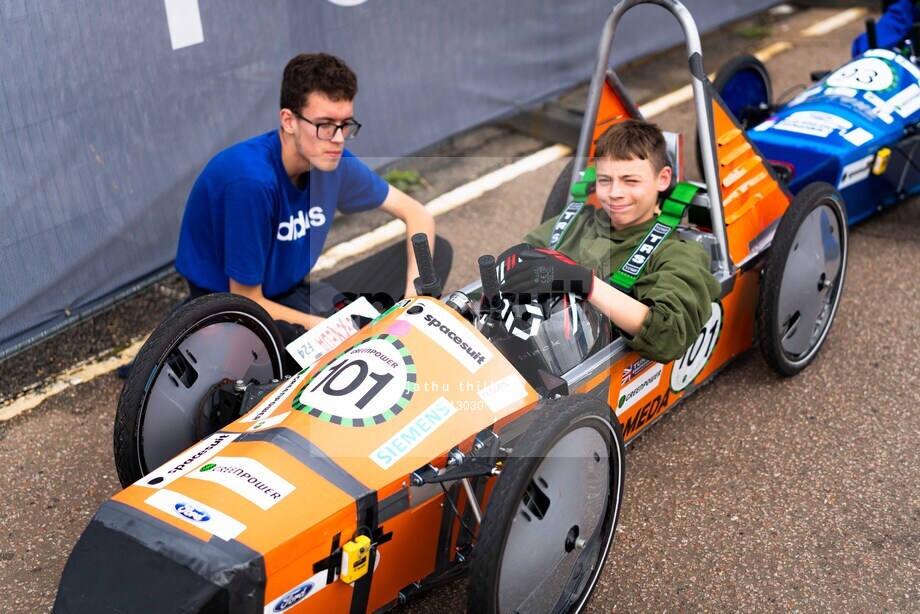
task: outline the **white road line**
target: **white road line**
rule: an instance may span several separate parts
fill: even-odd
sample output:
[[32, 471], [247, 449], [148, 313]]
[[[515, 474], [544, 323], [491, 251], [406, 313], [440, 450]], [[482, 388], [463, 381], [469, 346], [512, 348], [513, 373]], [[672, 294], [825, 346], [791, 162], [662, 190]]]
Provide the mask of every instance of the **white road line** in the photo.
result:
[[[571, 153], [570, 147], [554, 145], [443, 194], [427, 203], [426, 207], [436, 216], [463, 205], [526, 173], [535, 171]], [[36, 406], [47, 398], [77, 384], [110, 372], [132, 360], [143, 344], [143, 340], [135, 343], [116, 356], [63, 373], [39, 392], [28, 394], [0, 405], [0, 423]], [[318, 272], [330, 269], [344, 259], [364, 252], [403, 234], [405, 227], [401, 221], [394, 220], [364, 235], [332, 247], [321, 255], [313, 270]], [[643, 116], [649, 119], [677, 105], [692, 99], [692, 87], [688, 85], [641, 106]], [[863, 16], [868, 11], [860, 8], [846, 10], [803, 31], [804, 36], [817, 36], [831, 31]], [[793, 48], [791, 43], [780, 41], [753, 54], [764, 62], [778, 54]]]
[[846, 10], [822, 21], [814, 24], [802, 31], [802, 35], [808, 37], [822, 36], [851, 22], [863, 17], [868, 13], [867, 9], [858, 7]]
[[22, 413], [35, 407], [48, 398], [74, 385], [89, 381], [114, 370], [119, 366], [129, 363], [139, 351], [146, 340], [145, 336], [113, 356], [97, 361], [77, 366], [59, 375], [48, 385], [43, 387], [39, 390], [22, 396], [0, 405], [0, 422], [6, 421]]
[[[689, 101], [693, 99], [692, 85], [688, 84], [684, 87], [643, 105], [639, 105], [641, 112], [646, 119], [650, 119], [678, 105]], [[771, 44], [753, 55], [764, 62], [777, 55], [794, 47], [791, 43], [784, 41]], [[708, 75], [710, 80], [715, 79], [715, 72]]]
[[[522, 175], [539, 169], [554, 161], [562, 158], [571, 153], [571, 148], [558, 144], [544, 149], [504, 167], [498, 169], [429, 201], [425, 206], [435, 217], [468, 203]], [[401, 236], [405, 234], [405, 224], [400, 220], [394, 220], [368, 233], [334, 246], [322, 254], [311, 272], [318, 272], [330, 269], [346, 258], [363, 253], [381, 244]]]

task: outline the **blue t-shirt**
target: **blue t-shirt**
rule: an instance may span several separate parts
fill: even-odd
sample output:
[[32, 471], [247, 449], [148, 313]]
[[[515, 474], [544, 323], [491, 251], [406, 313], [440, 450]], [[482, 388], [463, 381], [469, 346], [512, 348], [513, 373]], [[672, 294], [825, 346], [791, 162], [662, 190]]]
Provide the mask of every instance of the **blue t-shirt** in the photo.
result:
[[271, 297], [291, 289], [305, 277], [319, 257], [336, 209], [347, 214], [380, 207], [388, 193], [389, 185], [349, 152], [345, 151], [336, 169], [330, 172], [310, 170], [305, 189], [300, 190], [292, 183], [282, 163], [280, 138], [277, 129], [221, 151], [206, 166], [192, 188], [183, 217], [175, 266], [179, 273], [200, 288], [218, 292], [229, 291], [229, 278], [246, 285], [262, 285], [263, 295]]
[[[876, 24], [876, 35], [879, 48], [889, 49], [900, 45], [909, 37], [912, 24], [920, 18], [920, 7], [917, 0], [898, 0], [887, 8]], [[856, 37], [853, 42], [851, 51], [853, 57], [861, 54], [868, 50], [868, 35], [864, 33]]]

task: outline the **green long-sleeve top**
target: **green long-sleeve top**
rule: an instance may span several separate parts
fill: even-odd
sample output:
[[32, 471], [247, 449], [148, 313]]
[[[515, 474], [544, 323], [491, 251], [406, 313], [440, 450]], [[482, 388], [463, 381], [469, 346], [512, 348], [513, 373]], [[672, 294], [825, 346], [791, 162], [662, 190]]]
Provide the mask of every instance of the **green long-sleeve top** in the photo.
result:
[[[720, 286], [710, 271], [710, 257], [701, 244], [681, 240], [675, 231], [652, 254], [642, 274], [633, 287], [631, 295], [651, 308], [638, 334], [631, 338], [621, 331], [624, 340], [643, 357], [660, 362], [668, 362], [680, 356], [690, 347], [711, 314], [711, 302], [720, 295]], [[641, 225], [619, 231], [612, 228], [610, 219], [605, 210], [586, 208], [572, 222], [557, 250], [594, 272], [600, 279], [609, 280], [612, 270], [618, 270], [646, 235], [654, 223], [654, 219]], [[538, 247], [547, 247], [556, 219], [551, 219], [526, 235], [523, 241]]]

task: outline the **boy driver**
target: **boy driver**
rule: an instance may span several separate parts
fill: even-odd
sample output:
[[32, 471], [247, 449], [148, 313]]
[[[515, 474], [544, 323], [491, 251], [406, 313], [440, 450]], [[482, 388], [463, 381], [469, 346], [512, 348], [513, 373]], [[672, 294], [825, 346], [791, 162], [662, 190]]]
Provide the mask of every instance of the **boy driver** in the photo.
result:
[[530, 249], [517, 253], [517, 263], [505, 272], [501, 292], [515, 294], [548, 294], [573, 293], [587, 300], [601, 311], [618, 327], [627, 343], [644, 357], [660, 362], [668, 362], [680, 356], [690, 347], [711, 314], [711, 302], [719, 296], [720, 286], [710, 272], [710, 257], [701, 245], [681, 240], [674, 231], [652, 252], [644, 269], [628, 295], [606, 281], [634, 252], [655, 224], [659, 195], [670, 186], [672, 170], [667, 164], [665, 140], [657, 126], [644, 121], [629, 119], [611, 126], [598, 140], [595, 148], [597, 209], [585, 207], [570, 224], [555, 251], [546, 249], [557, 220], [551, 219], [527, 235], [523, 241], [540, 249]]

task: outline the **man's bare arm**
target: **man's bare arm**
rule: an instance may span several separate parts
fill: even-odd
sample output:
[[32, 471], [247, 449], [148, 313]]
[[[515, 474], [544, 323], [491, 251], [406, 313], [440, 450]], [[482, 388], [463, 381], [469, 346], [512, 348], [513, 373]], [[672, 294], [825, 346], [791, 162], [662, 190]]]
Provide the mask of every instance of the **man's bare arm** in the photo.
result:
[[390, 186], [388, 194], [380, 209], [405, 222], [407, 229], [406, 247], [407, 251], [407, 281], [405, 295], [416, 295], [413, 282], [419, 274], [411, 244], [411, 237], [417, 233], [425, 233], [428, 238], [429, 245], [432, 255], [434, 255], [435, 231], [435, 224], [433, 216], [421, 203], [394, 187]]
[[304, 313], [266, 298], [263, 294], [261, 285], [252, 286], [239, 283], [230, 278], [230, 292], [249, 298], [264, 308], [273, 319], [302, 325], [309, 329], [322, 322], [324, 318]]

